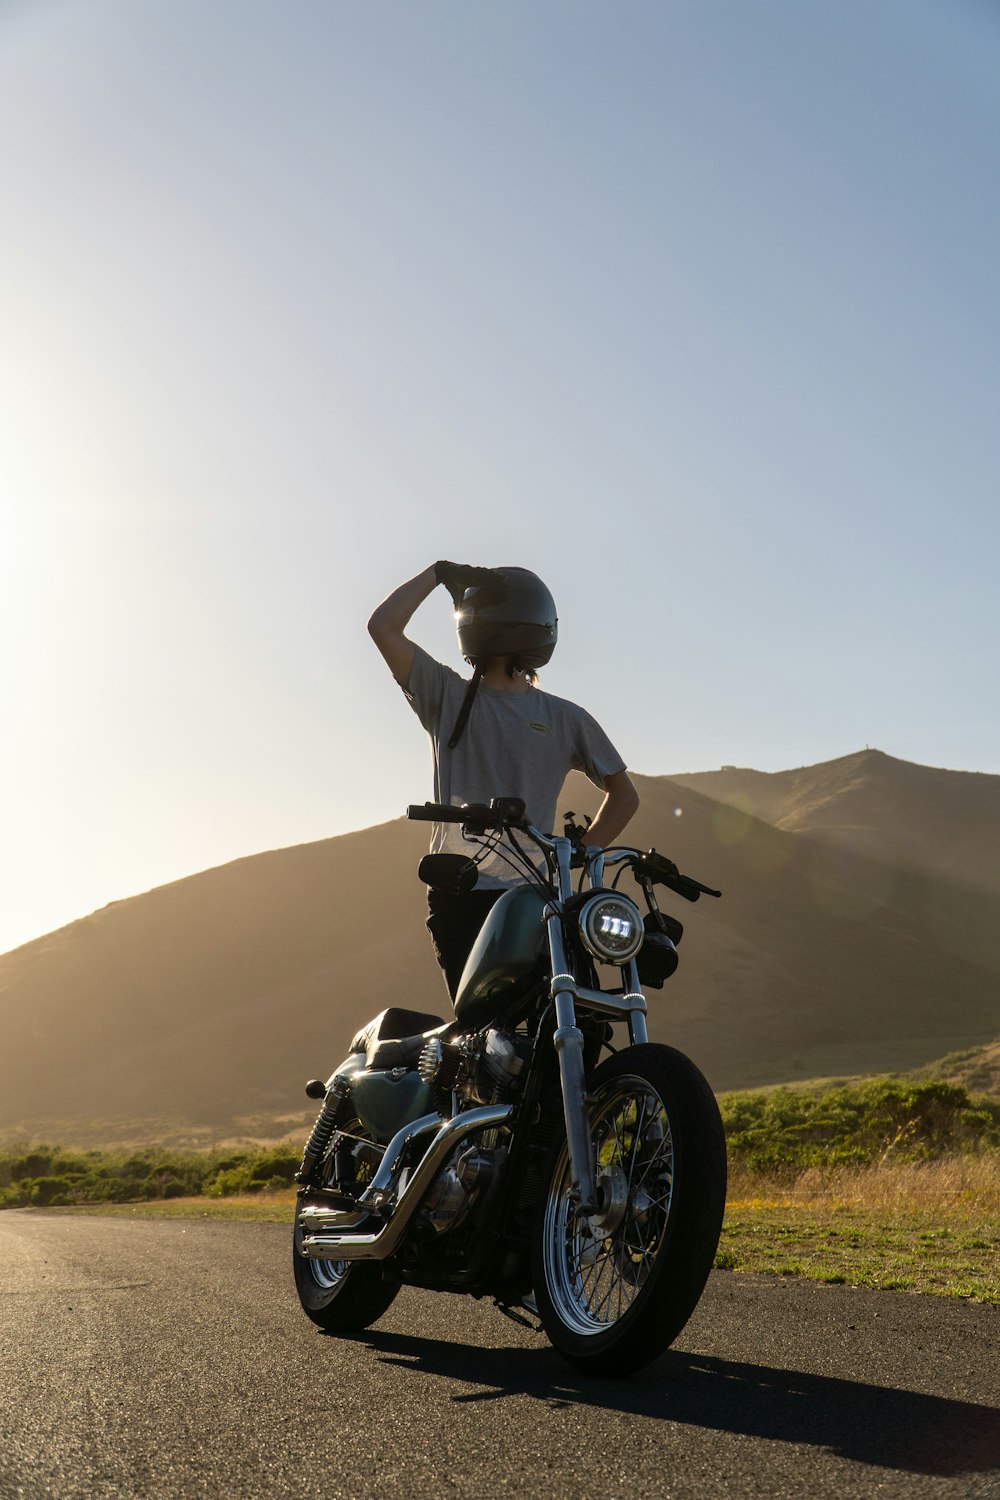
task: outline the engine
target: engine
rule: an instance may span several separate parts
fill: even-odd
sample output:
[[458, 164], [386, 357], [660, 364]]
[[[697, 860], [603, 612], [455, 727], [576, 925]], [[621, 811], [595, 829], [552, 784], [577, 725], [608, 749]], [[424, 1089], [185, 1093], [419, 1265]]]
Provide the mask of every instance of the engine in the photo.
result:
[[[447, 1041], [432, 1036], [425, 1045], [417, 1066], [421, 1079], [432, 1088], [435, 1105], [444, 1113], [451, 1113], [456, 1101], [460, 1109], [505, 1102], [515, 1090], [533, 1049], [529, 1037], [492, 1029]], [[459, 1226], [474, 1203], [494, 1183], [506, 1153], [503, 1145], [482, 1143], [470, 1148], [459, 1148], [430, 1191], [421, 1213], [422, 1220], [440, 1235]]]
[[528, 1037], [494, 1028], [445, 1042], [434, 1036], [426, 1043], [418, 1063], [418, 1070], [423, 1081], [435, 1089], [435, 1102], [444, 1105], [450, 1092], [456, 1094], [462, 1107], [506, 1102], [514, 1090], [531, 1054], [532, 1043]]

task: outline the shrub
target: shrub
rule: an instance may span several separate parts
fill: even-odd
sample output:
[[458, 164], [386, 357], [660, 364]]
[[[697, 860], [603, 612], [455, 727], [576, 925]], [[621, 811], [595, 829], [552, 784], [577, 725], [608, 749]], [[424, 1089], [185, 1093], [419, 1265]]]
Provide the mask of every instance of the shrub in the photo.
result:
[[22, 1156], [14, 1156], [8, 1159], [8, 1169], [11, 1180], [39, 1178], [49, 1173], [52, 1167], [53, 1157], [56, 1153], [54, 1148], [42, 1146]]
[[252, 1171], [252, 1182], [270, 1185], [291, 1185], [299, 1165], [299, 1157], [290, 1155], [287, 1151], [274, 1150], [262, 1153], [254, 1160]]
[[248, 1163], [242, 1165], [221, 1170], [215, 1176], [205, 1187], [205, 1193], [211, 1197], [221, 1197], [258, 1190], [262, 1184], [252, 1182], [252, 1168]]
[[56, 1176], [42, 1176], [33, 1181], [30, 1202], [44, 1207], [67, 1204], [73, 1201], [73, 1185], [67, 1179]]
[[939, 1082], [908, 1082], [882, 1078], [820, 1091], [786, 1088], [724, 1096], [720, 1101], [731, 1159], [759, 1172], [801, 1171], [810, 1167], [868, 1165], [890, 1158], [919, 1161], [1000, 1144], [1000, 1101], [972, 1100], [962, 1086]]
[[[249, 1151], [177, 1151], [155, 1148], [139, 1151], [74, 1151], [63, 1147], [40, 1146], [0, 1155], [0, 1208], [31, 1205], [52, 1206], [56, 1204], [113, 1201], [119, 1202], [201, 1195], [220, 1196], [290, 1186], [298, 1165], [298, 1155], [281, 1146]], [[36, 1183], [46, 1184], [36, 1192]]]

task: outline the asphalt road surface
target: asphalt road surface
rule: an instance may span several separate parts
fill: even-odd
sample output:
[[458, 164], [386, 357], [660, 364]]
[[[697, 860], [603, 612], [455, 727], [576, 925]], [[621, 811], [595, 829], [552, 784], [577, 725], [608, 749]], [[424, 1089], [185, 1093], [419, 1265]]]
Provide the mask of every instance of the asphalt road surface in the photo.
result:
[[0, 1498], [99, 1497], [425, 1497], [706, 1497], [1000, 1496], [996, 1309], [953, 1301], [714, 1272], [702, 1303], [675, 1348], [638, 1376], [622, 1381], [588, 1381], [563, 1366], [542, 1337], [513, 1324], [488, 1303], [404, 1289], [377, 1328], [350, 1342], [322, 1335], [299, 1311], [290, 1274], [290, 1232], [285, 1226], [204, 1221], [92, 1218], [8, 1210], [0, 1215]]

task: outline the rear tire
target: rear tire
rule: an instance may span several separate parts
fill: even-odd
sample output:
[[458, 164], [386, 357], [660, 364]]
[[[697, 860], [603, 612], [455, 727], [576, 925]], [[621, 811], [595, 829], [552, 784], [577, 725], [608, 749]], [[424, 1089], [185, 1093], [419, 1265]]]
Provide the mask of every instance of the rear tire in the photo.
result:
[[698, 1302], [714, 1260], [725, 1206], [726, 1158], [724, 1134], [716, 1100], [700, 1071], [682, 1053], [659, 1044], [644, 1044], [616, 1054], [597, 1069], [589, 1082], [589, 1109], [601, 1199], [599, 1214], [588, 1220], [577, 1214], [569, 1198], [571, 1179], [564, 1133], [554, 1146], [547, 1174], [548, 1186], [535, 1214], [532, 1250], [535, 1295], [542, 1324], [555, 1349], [577, 1369], [597, 1376], [623, 1375], [643, 1366], [666, 1349], [682, 1330]]
[[[308, 1194], [299, 1197], [296, 1206], [293, 1245], [293, 1266], [296, 1289], [303, 1311], [319, 1327], [330, 1334], [347, 1334], [361, 1331], [377, 1321], [386, 1311], [399, 1291], [400, 1283], [378, 1262], [313, 1260], [302, 1255], [300, 1249], [303, 1232], [300, 1220], [300, 1210], [310, 1199]], [[332, 1180], [338, 1139], [335, 1135], [321, 1169], [327, 1181]], [[345, 1127], [356, 1138], [364, 1132], [358, 1120]], [[359, 1169], [356, 1180], [363, 1183], [370, 1174], [370, 1162]], [[316, 1195], [311, 1201], [322, 1205], [322, 1196]]]

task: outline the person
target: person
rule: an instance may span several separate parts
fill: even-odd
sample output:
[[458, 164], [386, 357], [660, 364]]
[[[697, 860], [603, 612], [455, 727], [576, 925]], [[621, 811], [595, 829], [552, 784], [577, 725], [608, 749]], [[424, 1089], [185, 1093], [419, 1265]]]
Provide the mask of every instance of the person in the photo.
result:
[[[373, 611], [367, 630], [431, 739], [434, 767], [434, 801], [445, 804], [486, 803], [498, 795], [523, 798], [529, 819], [546, 833], [553, 831], [558, 797], [569, 769], [581, 770], [606, 795], [586, 835], [586, 844], [607, 847], [618, 838], [640, 804], [623, 759], [594, 718], [577, 704], [542, 691], [536, 673], [552, 657], [558, 625], [553, 597], [540, 578], [524, 568], [485, 569], [440, 560], [398, 587]], [[429, 888], [427, 925], [453, 1000], [468, 956], [491, 907], [506, 890], [526, 879], [498, 848], [481, 859], [483, 845], [464, 840], [461, 824], [434, 824], [430, 851], [477, 858], [478, 878], [475, 889], [463, 893]], [[471, 681], [435, 660], [405, 633], [416, 609], [443, 583], [455, 604], [459, 649], [474, 671]]]

